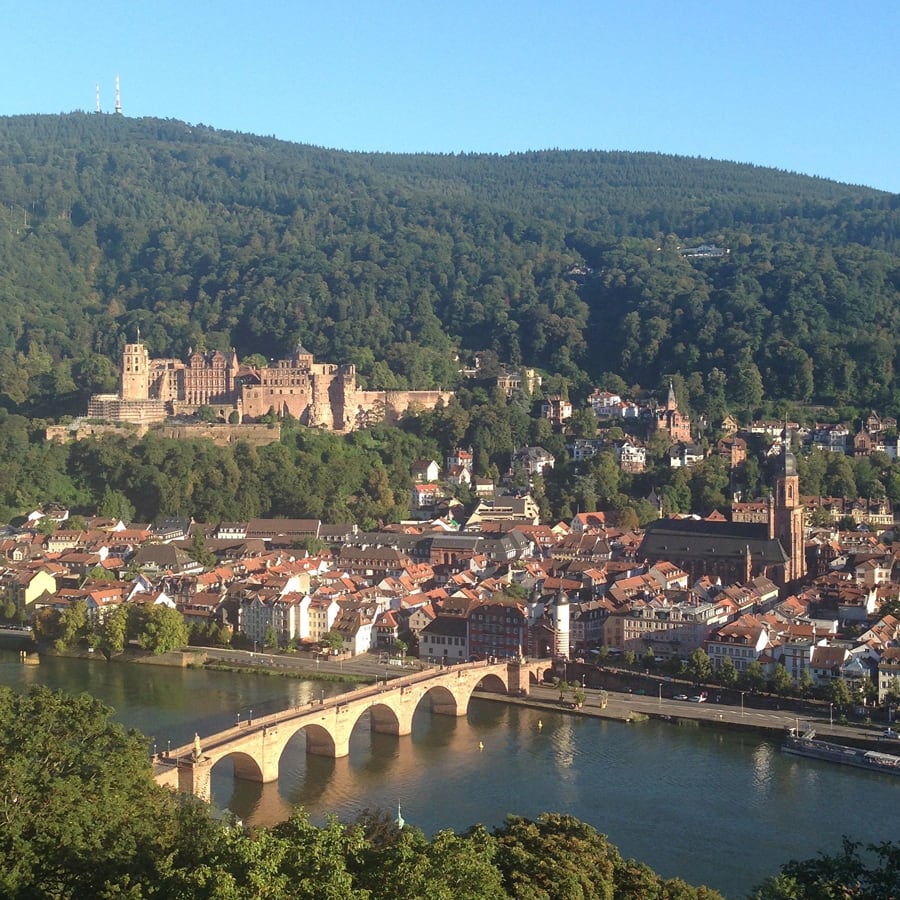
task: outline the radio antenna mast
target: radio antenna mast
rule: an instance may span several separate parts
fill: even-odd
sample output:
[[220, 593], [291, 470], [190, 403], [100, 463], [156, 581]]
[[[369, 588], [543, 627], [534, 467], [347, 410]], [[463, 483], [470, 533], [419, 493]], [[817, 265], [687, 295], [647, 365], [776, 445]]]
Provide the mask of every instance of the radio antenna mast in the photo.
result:
[[99, 114], [101, 111], [100, 88], [99, 82], [96, 82], [96, 107], [95, 111]]
[[120, 92], [120, 87], [119, 76], [117, 73], [115, 83], [115, 114], [122, 114]]

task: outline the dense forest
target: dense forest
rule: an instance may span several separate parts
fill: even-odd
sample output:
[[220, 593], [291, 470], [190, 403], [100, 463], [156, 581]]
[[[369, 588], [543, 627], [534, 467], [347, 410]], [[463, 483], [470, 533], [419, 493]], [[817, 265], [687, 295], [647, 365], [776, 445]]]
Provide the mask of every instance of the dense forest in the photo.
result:
[[[747, 165], [653, 154], [552, 151], [508, 155], [396, 155], [341, 152], [169, 121], [88, 114], [0, 117], [0, 406], [30, 416], [81, 412], [88, 393], [113, 387], [121, 347], [138, 329], [154, 355], [184, 356], [190, 347], [225, 348], [277, 358], [300, 339], [322, 360], [356, 363], [363, 384], [377, 388], [455, 386], [460, 358], [487, 348], [505, 362], [530, 364], [560, 378], [574, 400], [606, 377], [654, 392], [672, 375], [695, 411], [750, 413], [765, 400], [880, 408], [885, 413], [900, 413], [897, 360], [900, 281], [900, 196]], [[687, 258], [679, 249], [706, 242], [729, 250], [720, 258]]]

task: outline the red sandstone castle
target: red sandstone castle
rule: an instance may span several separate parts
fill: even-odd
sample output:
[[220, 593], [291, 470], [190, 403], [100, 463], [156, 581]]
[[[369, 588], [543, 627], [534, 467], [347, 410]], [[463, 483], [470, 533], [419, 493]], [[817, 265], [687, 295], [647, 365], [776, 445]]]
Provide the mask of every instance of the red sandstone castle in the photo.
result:
[[160, 422], [171, 416], [194, 414], [202, 406], [211, 407], [222, 421], [252, 419], [256, 419], [271, 412], [278, 416], [291, 415], [304, 424], [339, 431], [350, 431], [378, 420], [397, 421], [411, 408], [432, 409], [439, 400], [447, 401], [453, 393], [437, 391], [366, 391], [357, 389], [355, 366], [315, 363], [312, 355], [299, 344], [290, 358], [277, 361], [272, 366], [257, 368], [240, 364], [236, 354], [192, 352], [186, 362], [176, 359], [151, 359], [139, 336], [137, 343], [126, 344], [123, 354], [119, 394], [94, 395], [89, 402], [87, 417], [144, 424]]

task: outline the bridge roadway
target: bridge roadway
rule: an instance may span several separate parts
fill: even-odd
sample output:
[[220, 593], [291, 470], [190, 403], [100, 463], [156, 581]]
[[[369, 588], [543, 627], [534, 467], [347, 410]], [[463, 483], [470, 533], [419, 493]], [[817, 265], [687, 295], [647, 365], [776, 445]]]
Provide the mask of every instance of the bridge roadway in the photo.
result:
[[470, 697], [476, 689], [522, 697], [528, 695], [531, 685], [539, 683], [543, 673], [551, 664], [549, 660], [535, 661], [473, 662], [445, 668], [428, 669], [396, 678], [387, 683], [366, 686], [307, 706], [290, 708], [245, 722], [215, 734], [195, 738], [193, 743], [172, 749], [154, 759], [154, 778], [159, 784], [209, 800], [211, 769], [226, 756], [232, 759], [235, 777], [267, 783], [278, 780], [280, 758], [288, 742], [300, 731], [305, 731], [307, 753], [338, 758], [348, 755], [351, 732], [360, 718], [368, 712], [372, 731], [400, 736], [411, 734], [413, 714], [427, 695], [433, 715], [466, 716]]

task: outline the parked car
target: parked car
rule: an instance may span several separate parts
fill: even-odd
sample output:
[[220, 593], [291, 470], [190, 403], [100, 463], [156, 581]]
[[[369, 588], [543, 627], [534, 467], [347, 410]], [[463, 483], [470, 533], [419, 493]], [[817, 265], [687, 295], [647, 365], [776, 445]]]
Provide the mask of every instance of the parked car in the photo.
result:
[[683, 694], [677, 694], [675, 695], [674, 695], [673, 699], [681, 701], [685, 701], [689, 699], [688, 698], [687, 695]]
[[882, 737], [887, 738], [896, 739], [900, 738], [900, 734], [896, 731], [889, 727], [882, 732]]
[[708, 698], [706, 691], [701, 693], [690, 697], [688, 701], [699, 703], [706, 702]]

